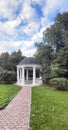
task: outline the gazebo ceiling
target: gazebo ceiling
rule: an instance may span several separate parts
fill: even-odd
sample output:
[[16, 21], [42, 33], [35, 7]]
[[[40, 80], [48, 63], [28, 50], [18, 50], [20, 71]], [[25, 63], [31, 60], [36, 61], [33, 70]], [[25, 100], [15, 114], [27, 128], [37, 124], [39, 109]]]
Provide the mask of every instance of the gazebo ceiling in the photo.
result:
[[40, 65], [39, 61], [36, 59], [32, 57], [26, 57], [28, 58], [24, 58], [18, 65], [22, 65], [27, 64], [25, 65], [31, 64]]

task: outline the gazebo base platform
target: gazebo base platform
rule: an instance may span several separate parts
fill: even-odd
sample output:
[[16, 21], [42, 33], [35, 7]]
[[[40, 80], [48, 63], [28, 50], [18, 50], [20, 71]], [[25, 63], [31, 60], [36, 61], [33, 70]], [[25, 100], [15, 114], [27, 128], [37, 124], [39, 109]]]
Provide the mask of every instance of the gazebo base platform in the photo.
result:
[[25, 81], [25, 83], [24, 84], [17, 82], [16, 84], [20, 86], [33, 86], [31, 87], [36, 86], [42, 85], [42, 81], [40, 80], [36, 80], [36, 82], [34, 84], [32, 80], [28, 80], [30, 81]]

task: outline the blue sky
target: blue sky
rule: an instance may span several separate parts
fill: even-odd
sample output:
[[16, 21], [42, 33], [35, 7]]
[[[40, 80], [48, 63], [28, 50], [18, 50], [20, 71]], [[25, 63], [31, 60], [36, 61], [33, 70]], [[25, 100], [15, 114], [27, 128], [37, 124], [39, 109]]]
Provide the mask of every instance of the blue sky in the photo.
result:
[[43, 32], [47, 27], [54, 23], [55, 15], [56, 17], [57, 13], [63, 13], [64, 11], [68, 11], [68, 0], [0, 0], [0, 53], [8, 51], [10, 53], [19, 49], [21, 49], [23, 55], [29, 56], [32, 55], [36, 52], [36, 48], [34, 47], [34, 43], [42, 40]]

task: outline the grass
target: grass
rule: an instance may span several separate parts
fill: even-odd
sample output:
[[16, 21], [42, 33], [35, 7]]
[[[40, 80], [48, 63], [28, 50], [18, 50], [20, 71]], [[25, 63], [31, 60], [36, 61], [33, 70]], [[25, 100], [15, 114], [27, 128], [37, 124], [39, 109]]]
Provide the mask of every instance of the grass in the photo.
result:
[[58, 91], [53, 90], [48, 87], [42, 86], [40, 87], [33, 87], [32, 90], [32, 105], [31, 110], [30, 125], [30, 130], [68, 130], [68, 92]]
[[11, 84], [0, 84], [0, 109], [6, 108], [4, 107], [7, 106], [10, 101], [14, 98], [21, 88], [22, 87]]

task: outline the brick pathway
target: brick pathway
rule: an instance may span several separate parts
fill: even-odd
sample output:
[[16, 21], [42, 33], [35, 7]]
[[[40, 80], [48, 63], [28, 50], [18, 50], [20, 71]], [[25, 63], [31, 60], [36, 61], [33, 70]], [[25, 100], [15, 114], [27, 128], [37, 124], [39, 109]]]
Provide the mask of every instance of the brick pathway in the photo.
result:
[[0, 110], [0, 130], [28, 130], [29, 128], [29, 123], [30, 111], [31, 97], [31, 87], [23, 87], [23, 88], [19, 93], [10, 103], [4, 110]]

